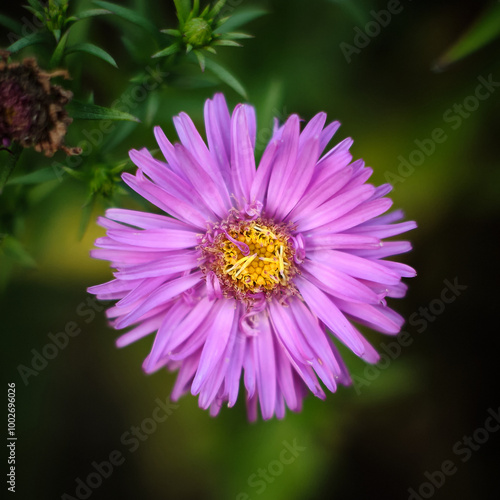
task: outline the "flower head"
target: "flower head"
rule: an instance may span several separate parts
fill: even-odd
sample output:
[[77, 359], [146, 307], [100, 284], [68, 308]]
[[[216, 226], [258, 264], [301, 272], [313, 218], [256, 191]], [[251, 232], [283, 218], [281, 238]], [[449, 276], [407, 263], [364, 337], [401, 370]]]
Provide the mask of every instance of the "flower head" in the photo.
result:
[[69, 148], [64, 146], [63, 142], [68, 126], [72, 121], [65, 108], [72, 96], [71, 92], [57, 85], [52, 85], [50, 81], [52, 77], [61, 75], [68, 77], [66, 71], [60, 71], [49, 74], [40, 69], [34, 59], [30, 58], [26, 59], [21, 63], [14, 63], [8, 64], [4, 58], [0, 63], [0, 144], [8, 147], [13, 140], [20, 143], [25, 148], [33, 146], [37, 152], [44, 152], [46, 156], [52, 156], [57, 150], [63, 150], [69, 155], [81, 153], [80, 148]]
[[224, 402], [234, 406], [243, 380], [250, 419], [256, 418], [258, 404], [264, 419], [284, 416], [285, 406], [298, 412], [308, 391], [324, 399], [323, 386], [334, 393], [338, 384], [350, 384], [350, 377], [334, 342], [340, 341], [366, 361], [374, 364], [380, 357], [354, 324], [362, 324], [386, 334], [398, 334], [404, 319], [386, 305], [386, 297], [404, 297], [406, 289], [400, 278], [416, 275], [411, 267], [384, 258], [410, 250], [410, 243], [383, 240], [414, 228], [415, 222], [396, 222], [404, 217], [401, 210], [386, 214], [392, 203], [385, 195], [391, 190], [390, 185], [374, 186], [366, 183], [372, 172], [361, 159], [353, 162], [349, 150], [352, 140], [348, 138], [323, 155], [323, 151], [340, 125], [337, 121], [325, 127], [326, 115], [320, 112], [300, 131], [300, 119], [294, 114], [281, 127], [277, 124], [256, 170], [254, 153], [256, 126], [254, 108], [239, 104], [231, 114], [221, 93], [205, 103], [206, 145], [190, 118], [182, 112], [174, 121], [181, 143], [173, 145], [158, 126], [154, 132], [166, 162], [155, 159], [147, 150], [132, 150], [129, 155], [138, 168], [136, 175], [122, 174], [125, 183], [168, 215], [110, 208], [99, 223], [107, 229], [107, 236], [97, 239], [93, 257], [110, 261], [115, 270], [115, 280], [88, 289], [100, 299], [119, 300], [107, 313], [115, 329], [133, 327], [116, 342], [122, 347], [154, 332], [155, 340], [143, 367], [148, 374], [162, 368], [180, 371], [171, 397], [175, 400], [190, 390], [193, 395], [199, 394], [199, 405], [216, 415]]

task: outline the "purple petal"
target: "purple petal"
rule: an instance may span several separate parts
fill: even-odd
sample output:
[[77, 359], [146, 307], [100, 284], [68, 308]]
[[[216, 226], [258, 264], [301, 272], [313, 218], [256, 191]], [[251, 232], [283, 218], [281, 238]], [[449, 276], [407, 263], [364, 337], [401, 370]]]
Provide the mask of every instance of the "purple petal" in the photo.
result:
[[192, 274], [178, 278], [167, 283], [159, 288], [153, 293], [136, 309], [123, 317], [116, 325], [117, 328], [122, 328], [133, 324], [152, 309], [165, 304], [173, 298], [199, 283], [202, 278], [202, 272], [197, 272]]
[[184, 249], [199, 245], [198, 238], [195, 233], [181, 230], [169, 229], [146, 230], [136, 231], [130, 229], [126, 229], [121, 231], [108, 231], [108, 236], [113, 239], [119, 242], [124, 243], [138, 247], [145, 247], [155, 249], [167, 250]]
[[323, 263], [312, 260], [306, 260], [303, 265], [304, 273], [304, 277], [319, 288], [331, 295], [345, 300], [364, 303], [371, 303], [378, 304], [381, 298], [368, 287], [364, 285], [354, 278], [347, 274]]
[[135, 191], [143, 197], [155, 205], [171, 215], [199, 229], [206, 230], [207, 217], [205, 216], [191, 204], [174, 197], [145, 179], [139, 171], [135, 177], [127, 173], [122, 174], [123, 181], [130, 186]]
[[261, 314], [259, 317], [260, 321], [258, 334], [255, 338], [253, 343], [254, 351], [254, 357], [256, 365], [256, 377], [257, 387], [262, 415], [265, 420], [271, 418], [274, 412], [276, 395], [276, 370], [272, 331], [267, 316]]
[[276, 155], [269, 181], [265, 211], [268, 216], [273, 217], [277, 209], [282, 202], [285, 192], [285, 186], [287, 184], [297, 157], [300, 125], [299, 124], [299, 119], [297, 115], [292, 115], [285, 124], [283, 132]]
[[362, 355], [364, 351], [363, 343], [360, 339], [358, 334], [347, 319], [328, 296], [318, 288], [304, 278], [295, 278], [295, 282], [305, 301], [314, 314], [329, 328], [331, 332], [358, 356]]
[[247, 112], [244, 105], [238, 105], [235, 109], [231, 121], [231, 153], [232, 179], [236, 197], [241, 204], [245, 200], [250, 202], [250, 189], [255, 176], [255, 163], [254, 152], [247, 121]]
[[217, 302], [221, 302], [220, 310], [213, 322], [203, 349], [199, 364], [191, 389], [192, 394], [195, 395], [200, 391], [201, 386], [222, 357], [230, 335], [235, 315], [235, 301], [231, 299], [224, 299]]
[[357, 207], [368, 199], [374, 191], [374, 187], [370, 185], [364, 185], [334, 197], [320, 206], [313, 212], [306, 215], [302, 219], [295, 218], [295, 222], [299, 223], [299, 231], [304, 232], [331, 223]]

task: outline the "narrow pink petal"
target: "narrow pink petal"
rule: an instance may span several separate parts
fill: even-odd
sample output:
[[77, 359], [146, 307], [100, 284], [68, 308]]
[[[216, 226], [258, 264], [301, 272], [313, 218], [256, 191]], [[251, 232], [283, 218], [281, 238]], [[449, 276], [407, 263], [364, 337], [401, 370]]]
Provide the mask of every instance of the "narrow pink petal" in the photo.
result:
[[270, 302], [269, 306], [269, 311], [273, 327], [278, 339], [288, 352], [297, 360], [311, 362], [314, 356], [309, 346], [302, 336], [289, 310], [275, 300]]
[[397, 255], [408, 252], [412, 250], [412, 244], [408, 241], [392, 241], [388, 242], [383, 242], [379, 248], [375, 249], [363, 249], [353, 250], [353, 254], [366, 258], [373, 259], [382, 259], [386, 257]]
[[206, 409], [215, 402], [214, 401], [218, 394], [222, 394], [224, 385], [223, 384], [224, 378], [228, 369], [229, 362], [233, 354], [233, 350], [238, 329], [238, 322], [237, 319], [231, 325], [229, 338], [220, 361], [216, 365], [201, 387], [199, 397], [199, 407]]
[[380, 239], [395, 236], [416, 228], [417, 224], [413, 221], [402, 222], [402, 223], [383, 225], [367, 225], [363, 224], [350, 229], [350, 233], [354, 233], [359, 234], [367, 233]]
[[171, 215], [199, 229], [206, 230], [207, 217], [205, 216], [191, 204], [178, 199], [146, 180], [138, 170], [138, 175], [135, 177], [127, 173], [122, 174], [123, 180], [135, 191], [143, 197], [155, 205]]
[[229, 191], [232, 192], [232, 184], [230, 168], [230, 159], [231, 155], [230, 136], [229, 132], [230, 128], [230, 115], [222, 95], [223, 104], [217, 104], [218, 99], [214, 98], [215, 101], [207, 100], [205, 105], [204, 114], [207, 139], [210, 152], [218, 166], [222, 177]]
[[195, 233], [181, 230], [171, 229], [163, 229], [135, 231], [130, 229], [120, 231], [108, 231], [108, 236], [113, 239], [119, 242], [124, 243], [138, 247], [145, 247], [155, 249], [168, 250], [185, 249], [199, 245], [198, 237]]
[[178, 347], [183, 343], [188, 341], [191, 335], [204, 325], [210, 326], [213, 321], [218, 310], [219, 304], [215, 307], [214, 301], [209, 300], [207, 297], [203, 297], [193, 308], [191, 305], [189, 312], [179, 324], [165, 340], [163, 348], [163, 354], [167, 355], [172, 351], [179, 348]]
[[313, 175], [314, 170], [319, 153], [319, 143], [317, 138], [312, 138], [306, 142], [299, 154], [294, 166], [290, 170], [290, 174], [283, 187], [283, 195], [281, 200], [278, 204], [275, 214], [275, 218], [279, 220], [284, 218], [297, 204], [306, 190]]
[[121, 294], [123, 295], [127, 293], [138, 284], [142, 282], [141, 280], [125, 282], [121, 280], [114, 279], [110, 281], [99, 285], [92, 286], [87, 288], [87, 291], [97, 296], [101, 300], [110, 300], [106, 298], [109, 295]]
[[269, 181], [265, 211], [268, 216], [273, 217], [277, 209], [282, 202], [285, 193], [285, 189], [297, 158], [300, 126], [298, 115], [292, 115], [285, 124], [283, 132], [276, 155]]
[[249, 132], [245, 108], [246, 105], [238, 105], [235, 109], [231, 121], [231, 155], [232, 175], [233, 185], [237, 199], [241, 203], [250, 201], [250, 191], [255, 175], [255, 164], [254, 151]]
[[158, 315], [154, 317], [149, 319], [142, 322], [136, 327], [121, 336], [116, 340], [116, 344], [118, 348], [124, 347], [152, 333], [158, 329], [163, 319], [163, 315]]
[[299, 151], [304, 147], [307, 142], [313, 138], [319, 138], [325, 124], [327, 115], [324, 112], [320, 112], [311, 119], [304, 128], [300, 134], [299, 141]]
[[333, 301], [329, 299], [327, 295], [314, 285], [305, 279], [301, 277], [295, 278], [295, 282], [305, 301], [309, 307], [324, 324], [329, 328], [331, 332], [358, 356], [362, 355], [364, 351], [363, 343], [361, 341], [358, 334], [344, 315], [337, 307]]
[[338, 195], [329, 200], [312, 212], [300, 219], [294, 219], [299, 225], [299, 231], [304, 232], [328, 224], [341, 217], [357, 207], [368, 199], [372, 194], [375, 188], [371, 185], [364, 185], [349, 191]]
[[201, 354], [201, 350], [184, 360], [178, 372], [177, 377], [171, 396], [171, 401], [177, 401], [180, 397], [188, 392], [198, 365]]
[[277, 373], [278, 385], [284, 397], [287, 406], [292, 410], [296, 410], [299, 405], [294, 382], [292, 368], [283, 348], [281, 346], [276, 339], [277, 346], [275, 350], [276, 354]]
[[120, 209], [112, 208], [107, 210], [106, 211], [105, 216], [109, 219], [142, 229], [173, 229], [189, 231], [195, 231], [197, 229], [176, 219], [159, 214], [138, 211], [126, 209]]
[[133, 265], [151, 262], [151, 261], [162, 258], [168, 255], [168, 252], [155, 252], [149, 251], [145, 252], [142, 248], [140, 251], [135, 251], [121, 250], [116, 248], [110, 249], [93, 249], [89, 252], [91, 256], [96, 259], [109, 260], [111, 267], [118, 268], [124, 265]]
[[302, 332], [305, 336], [315, 355], [314, 363], [313, 367], [327, 387], [334, 393], [336, 386], [335, 378], [340, 375], [341, 369], [329, 345], [325, 330], [319, 326], [317, 318], [313, 315], [308, 307], [301, 300], [295, 299], [290, 303], [290, 308]]
[[123, 317], [116, 325], [117, 328], [122, 328], [130, 325], [134, 323], [151, 310], [166, 303], [181, 293], [198, 284], [202, 278], [202, 272], [197, 272], [192, 274], [175, 279], [167, 283], [159, 288], [153, 293], [136, 309]]
[[202, 384], [209, 375], [221, 358], [226, 347], [231, 331], [235, 313], [235, 301], [231, 299], [220, 300], [221, 304], [220, 310], [212, 325], [202, 352], [198, 369], [193, 382], [191, 389], [192, 394], [195, 395], [199, 392]]
[[318, 229], [318, 232], [325, 233], [334, 232], [342, 232], [377, 216], [387, 211], [392, 205], [392, 200], [383, 197], [382, 199], [374, 200], [363, 203], [342, 217], [326, 225], [322, 226]]
[[336, 121], [335, 121], [326, 126], [322, 132], [321, 131], [320, 140], [320, 146], [319, 148], [320, 152], [324, 151], [324, 150], [336, 132], [340, 126], [340, 122]]
[[159, 260], [137, 265], [120, 271], [114, 274], [116, 278], [127, 280], [143, 278], [152, 278], [163, 275], [167, 275], [192, 269], [198, 266], [200, 257], [200, 253], [197, 251], [186, 251], [180, 252], [173, 251], [163, 258]]
[[[229, 209], [231, 205], [227, 185], [225, 181], [226, 171], [224, 167], [222, 169], [219, 163], [215, 161], [209, 150], [197, 130], [189, 116], [182, 112], [179, 116], [174, 118], [174, 122], [183, 146], [188, 150], [190, 155], [203, 171], [207, 173], [210, 178], [215, 184], [219, 190], [220, 196]], [[182, 158], [176, 155], [185, 172], [185, 166]], [[189, 179], [191, 177], [186, 173]]]
[[343, 233], [339, 234], [316, 234], [312, 233], [305, 239], [306, 245], [306, 249], [314, 250], [319, 249], [335, 249], [339, 250], [348, 249], [367, 249], [378, 248], [381, 244], [379, 238], [369, 235], [363, 235]]
[[399, 275], [391, 271], [386, 267], [380, 263], [354, 255], [350, 253], [336, 250], [314, 252], [310, 258], [354, 277], [387, 284], [397, 284], [400, 280]]
[[397, 273], [400, 277], [410, 278], [414, 277], [418, 274], [413, 268], [405, 264], [397, 262], [381, 260], [378, 262], [393, 272]]
[[182, 163], [185, 173], [192, 185], [212, 211], [222, 218], [226, 215], [228, 210], [231, 206], [228, 193], [226, 189], [221, 189], [221, 185], [222, 181], [217, 185], [207, 172], [206, 172], [192, 156], [187, 149], [178, 144], [175, 146], [178, 157]]
[[354, 318], [361, 323], [381, 332], [389, 334], [398, 334], [404, 322], [404, 318], [391, 309], [386, 306], [382, 306], [366, 304], [359, 304], [338, 300], [337, 302], [341, 310]]
[[[187, 179], [182, 178], [166, 168], [160, 161], [155, 159], [147, 152], [147, 154], [142, 151], [130, 150], [129, 156], [139, 168], [140, 171], [148, 176], [153, 181], [153, 185], [175, 198], [183, 202], [196, 206], [199, 211], [208, 219], [214, 212], [210, 201], [207, 197], [202, 189], [192, 181], [190, 174], [192, 170], [191, 165], [182, 154], [182, 146], [176, 143], [175, 151], [182, 166], [185, 175]], [[163, 167], [159, 174], [158, 164]], [[205, 171], [205, 176], [208, 177]]]
[[312, 212], [323, 203], [329, 199], [334, 197], [339, 190], [348, 182], [352, 175], [352, 167], [349, 166], [331, 175], [326, 170], [318, 175], [316, 181], [309, 186], [301, 199], [286, 218], [286, 220], [294, 221], [296, 218], [306, 216]]
[[250, 197], [250, 201], [254, 201], [256, 200], [264, 203], [270, 176], [273, 168], [275, 156], [278, 149], [278, 140], [271, 139], [263, 154], [253, 182], [251, 188]]
[[170, 169], [174, 172], [181, 178], [186, 179], [186, 178], [181, 165], [179, 163], [175, 153], [175, 148], [168, 139], [161, 128], [157, 126], [158, 127], [154, 127], [154, 134], [161, 151], [165, 158], [167, 162]]
[[144, 279], [137, 285], [126, 295], [122, 299], [116, 303], [117, 306], [122, 307], [126, 307], [133, 304], [142, 299], [154, 291], [165, 282], [169, 278], [166, 276], [160, 276], [155, 278], [149, 279]]
[[228, 395], [228, 406], [233, 407], [236, 402], [239, 390], [240, 381], [243, 365], [243, 359], [245, 351], [246, 337], [239, 332], [235, 340], [235, 344], [233, 348], [233, 353], [231, 357], [225, 379], [225, 389]]
[[267, 420], [273, 416], [275, 406], [276, 392], [276, 365], [273, 342], [272, 330], [266, 315], [262, 314], [259, 317], [259, 332], [256, 336], [253, 343], [254, 351], [254, 357], [256, 364], [256, 378], [259, 400], [263, 419]]
[[247, 397], [250, 398], [254, 397], [256, 386], [256, 362], [254, 358], [254, 351], [253, 344], [255, 341], [255, 337], [248, 337], [246, 344], [245, 353], [243, 358], [244, 378], [244, 383], [247, 393]]
[[378, 304], [381, 298], [368, 287], [359, 282], [358, 280], [347, 274], [323, 263], [308, 259], [303, 263], [304, 277], [321, 289], [329, 294], [342, 299], [357, 302]]

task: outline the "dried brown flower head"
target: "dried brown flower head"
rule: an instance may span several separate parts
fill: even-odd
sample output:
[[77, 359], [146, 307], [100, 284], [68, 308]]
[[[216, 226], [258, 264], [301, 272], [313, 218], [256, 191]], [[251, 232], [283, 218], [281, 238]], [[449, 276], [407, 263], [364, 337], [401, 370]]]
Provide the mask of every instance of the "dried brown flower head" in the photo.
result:
[[4, 52], [0, 61], [0, 144], [7, 148], [13, 140], [26, 148], [31, 147], [49, 157], [59, 150], [63, 150], [68, 155], [81, 154], [81, 148], [75, 148], [66, 147], [63, 142], [68, 126], [72, 121], [65, 109], [65, 105], [69, 102], [73, 93], [59, 86], [51, 84], [51, 78], [58, 76], [70, 77], [66, 71], [60, 70], [48, 73], [40, 69], [34, 58], [28, 58], [21, 62], [7, 63], [7, 58]]

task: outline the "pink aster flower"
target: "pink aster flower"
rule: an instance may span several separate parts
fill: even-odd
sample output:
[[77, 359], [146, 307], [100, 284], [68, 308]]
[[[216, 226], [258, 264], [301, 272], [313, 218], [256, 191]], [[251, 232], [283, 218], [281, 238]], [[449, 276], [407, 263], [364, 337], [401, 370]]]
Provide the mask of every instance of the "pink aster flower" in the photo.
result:
[[324, 387], [334, 393], [338, 384], [350, 384], [350, 377], [335, 345], [338, 340], [364, 360], [375, 364], [380, 357], [354, 324], [364, 325], [389, 335], [397, 334], [405, 320], [386, 305], [386, 297], [403, 298], [407, 288], [400, 279], [416, 275], [408, 265], [384, 259], [411, 250], [409, 241], [383, 241], [416, 227], [415, 222], [396, 222], [404, 218], [401, 210], [386, 214], [393, 203], [386, 196], [392, 188], [387, 184], [377, 187], [366, 183], [372, 172], [361, 159], [351, 163], [350, 138], [322, 154], [340, 124], [325, 125], [326, 115], [320, 112], [300, 131], [300, 118], [293, 114], [282, 127], [277, 124], [256, 170], [254, 151], [256, 131], [255, 108], [240, 103], [231, 114], [221, 93], [205, 103], [206, 144], [185, 112], [173, 119], [181, 142], [173, 145], [158, 126], [154, 133], [166, 162], [154, 158], [146, 149], [130, 151], [130, 157], [138, 168], [136, 175], [123, 174], [123, 181], [166, 215], [111, 208], [99, 222], [107, 231], [107, 236], [97, 239], [93, 257], [110, 261], [116, 279], [88, 290], [102, 300], [119, 300], [106, 312], [115, 329], [132, 328], [116, 342], [121, 347], [154, 333], [154, 343], [142, 367], [147, 374], [164, 367], [179, 372], [172, 394], [173, 401], [189, 391], [199, 397], [199, 405], [215, 416], [226, 401], [231, 408], [236, 402], [242, 377], [250, 420], [257, 418], [257, 404], [264, 419], [285, 416], [285, 406], [294, 411], [301, 410], [303, 398], [308, 392], [325, 399]]

